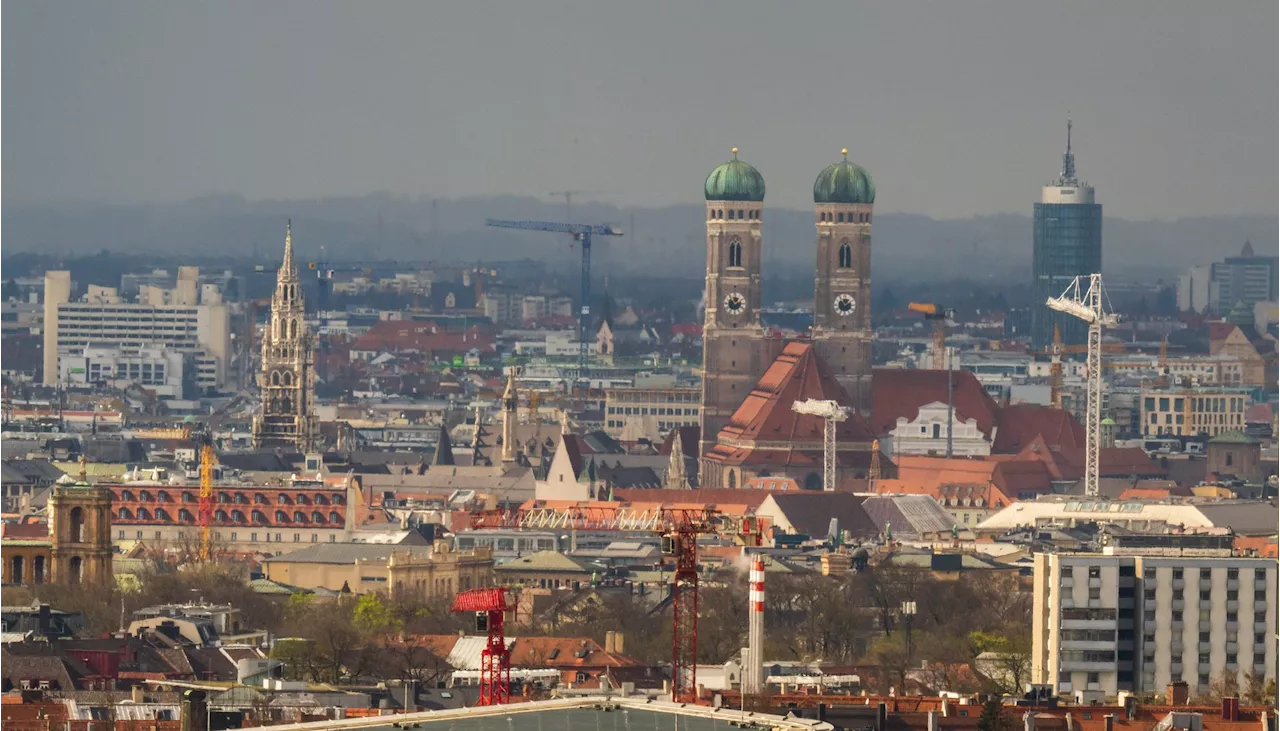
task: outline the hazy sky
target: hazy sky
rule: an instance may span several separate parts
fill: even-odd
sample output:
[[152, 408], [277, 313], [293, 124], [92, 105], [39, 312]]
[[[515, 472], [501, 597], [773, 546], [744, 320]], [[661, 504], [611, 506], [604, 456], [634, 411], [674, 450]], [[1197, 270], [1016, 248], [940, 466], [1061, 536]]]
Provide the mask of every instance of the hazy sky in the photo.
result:
[[321, 2], [159, 2], [10, 0], [2, 5], [3, 202], [165, 201], [229, 192], [256, 200], [388, 192], [441, 197], [501, 193], [541, 196], [564, 188], [612, 192], [599, 200], [641, 206], [700, 201], [704, 176], [735, 147], [766, 176], [769, 205], [808, 207], [815, 174], [844, 147], [875, 176], [879, 209], [943, 217], [1029, 210], [1039, 186], [1058, 173], [1068, 109], [1074, 118], [1078, 172], [1095, 185], [1109, 215], [1134, 218], [1277, 211], [1277, 2], [1207, 2], [1203, 0], [772, 2]]

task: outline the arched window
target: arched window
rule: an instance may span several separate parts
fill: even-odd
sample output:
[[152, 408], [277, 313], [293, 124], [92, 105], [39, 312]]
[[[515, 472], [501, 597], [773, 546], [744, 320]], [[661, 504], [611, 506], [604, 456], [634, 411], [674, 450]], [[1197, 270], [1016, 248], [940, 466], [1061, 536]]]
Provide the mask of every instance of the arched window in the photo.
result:
[[231, 514], [232, 521], [238, 523], [245, 523], [245, 516], [243, 512], [239, 510], [233, 510]]
[[345, 499], [342, 493], [334, 493], [332, 497], [332, 501], [334, 505], [341, 505], [345, 504]]
[[145, 490], [141, 490], [139, 493], [138, 498], [140, 502], [152, 502], [152, 496], [149, 491]]
[[294, 511], [293, 516], [293, 520], [295, 523], [304, 524], [307, 522], [307, 518], [305, 514], [301, 511]]
[[145, 508], [139, 508], [137, 512], [137, 519], [140, 521], [147, 521], [151, 520], [151, 515], [149, 511]]
[[297, 337], [297, 319], [291, 319], [289, 323], [289, 338], [292, 339]]
[[178, 513], [179, 518], [179, 522], [186, 523], [193, 522], [193, 517], [191, 512], [185, 508], [181, 508]]
[[182, 495], [182, 503], [193, 503], [198, 501], [193, 495], [191, 491], [183, 491], [181, 495]]
[[282, 493], [278, 495], [278, 504], [285, 505], [292, 504], [292, 502], [288, 495]]
[[313, 511], [311, 515], [312, 522], [318, 524], [324, 524], [325, 520], [323, 514], [318, 511]]
[[267, 522], [267, 518], [263, 512], [259, 510], [254, 510], [251, 515], [252, 519], [255, 523], [263, 524]]
[[285, 371], [282, 376], [282, 384], [287, 387], [293, 385], [293, 373]]
[[117, 519], [124, 520], [133, 520], [132, 512], [126, 507], [122, 507], [118, 512]]
[[228, 522], [228, 515], [225, 510], [217, 510], [214, 516], [215, 520], [221, 523]]
[[838, 222], [844, 223], [845, 217], [844, 213], [839, 213], [837, 217]]
[[803, 489], [808, 490], [822, 490], [822, 477], [817, 472], [810, 472], [805, 478], [803, 486]]
[[342, 522], [342, 519], [340, 515], [337, 511], [331, 511], [329, 514], [329, 522], [332, 524], [338, 524]]
[[310, 500], [306, 494], [299, 494], [297, 497], [297, 504], [302, 505], [306, 505], [310, 504]]
[[281, 400], [281, 410], [287, 413], [292, 411], [292, 402], [290, 398], [286, 397]]
[[314, 501], [316, 505], [328, 505], [328, 500], [323, 494], [319, 494], [315, 496]]
[[45, 563], [46, 558], [42, 555], [36, 555], [33, 560], [33, 583], [38, 584], [44, 583], [46, 570]]
[[730, 220], [734, 220], [735, 216], [735, 213], [733, 209], [728, 210], [727, 219]]
[[731, 240], [729, 247], [729, 267], [742, 267], [742, 246], [739, 240], [735, 238]]
[[157, 501], [163, 503], [172, 502], [171, 498], [168, 492], [162, 490], [157, 493]]
[[229, 493], [223, 492], [219, 492], [217, 495], [217, 502], [222, 503], [226, 503], [231, 502], [231, 497]]
[[248, 500], [245, 494], [241, 492], [236, 492], [234, 495], [234, 499], [233, 501], [237, 504], [247, 504]]
[[743, 209], [739, 209], [737, 213], [738, 213], [738, 219], [741, 219], [740, 220], [744, 218], [744, 213]]
[[282, 510], [277, 510], [275, 515], [275, 519], [277, 523], [289, 523], [289, 518], [286, 512]]
[[254, 493], [254, 504], [267, 504], [268, 500], [264, 494], [260, 493]]
[[83, 566], [81, 557], [76, 556], [71, 558], [68, 565], [69, 569], [69, 583], [78, 584], [82, 582], [82, 578]]
[[847, 269], [852, 267], [852, 253], [851, 246], [845, 241], [843, 241], [840, 246], [838, 258], [839, 258], [838, 267], [842, 269]]
[[75, 507], [70, 511], [69, 520], [69, 525], [70, 531], [69, 535], [71, 542], [78, 543], [82, 543], [86, 541], [86, 532], [84, 510], [80, 507]]
[[126, 489], [121, 491], [120, 495], [120, 499], [125, 502], [131, 502], [135, 501], [134, 494], [129, 490]]
[[723, 209], [721, 209], [717, 211], [717, 217], [722, 220], [724, 219], [724, 214]]
[[155, 519], [158, 521], [165, 522], [166, 523], [171, 522], [170, 516], [164, 508], [156, 508], [155, 513]]
[[728, 474], [727, 485], [731, 490], [737, 487], [736, 477], [736, 473], [732, 470]]
[[11, 562], [11, 570], [9, 582], [15, 584], [21, 584], [25, 583], [25, 560], [23, 556], [14, 556]]

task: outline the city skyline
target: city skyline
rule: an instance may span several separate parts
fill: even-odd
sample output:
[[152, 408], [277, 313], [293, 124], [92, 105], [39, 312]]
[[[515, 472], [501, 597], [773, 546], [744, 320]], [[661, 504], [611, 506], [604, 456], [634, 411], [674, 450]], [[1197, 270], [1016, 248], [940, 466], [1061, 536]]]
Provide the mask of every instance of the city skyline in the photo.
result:
[[[1276, 211], [1275, 138], [1274, 6], [1247, 13], [1217, 14], [1197, 5], [1036, 7], [995, 3], [978, 13], [899, 6], [827, 6], [798, 13], [751, 5], [706, 5], [644, 16], [633, 9], [503, 8], [383, 6], [373, 15], [348, 6], [280, 4], [247, 13], [241, 6], [180, 6], [40, 4], [6, 8], [6, 204], [169, 201], [222, 193], [257, 199], [300, 199], [387, 191], [404, 196], [534, 195], [569, 187], [618, 205], [654, 206], [696, 201], [698, 176], [739, 146], [770, 181], [770, 207], [804, 209], [813, 175], [848, 146], [851, 158], [877, 174], [884, 210], [952, 217], [1024, 212], [1037, 187], [1053, 177], [1067, 114], [1076, 119], [1077, 148], [1090, 181], [1108, 190], [1108, 211], [1137, 219]], [[706, 39], [718, 31], [743, 41], [733, 55]], [[1070, 42], [1068, 54], [1043, 53], [1050, 36]]]

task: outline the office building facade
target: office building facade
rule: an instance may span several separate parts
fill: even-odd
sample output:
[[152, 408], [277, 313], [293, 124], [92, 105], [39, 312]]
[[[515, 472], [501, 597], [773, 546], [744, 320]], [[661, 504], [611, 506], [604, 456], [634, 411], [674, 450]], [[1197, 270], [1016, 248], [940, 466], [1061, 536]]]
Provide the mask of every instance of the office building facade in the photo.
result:
[[1240, 302], [1250, 311], [1258, 302], [1273, 302], [1277, 300], [1278, 291], [1277, 268], [1280, 263], [1275, 256], [1260, 256], [1256, 254], [1250, 242], [1246, 242], [1238, 256], [1228, 257], [1222, 262], [1212, 264], [1211, 277], [1215, 290], [1217, 315], [1226, 315]]
[[1249, 676], [1276, 679], [1277, 563], [1274, 559], [1235, 557], [1229, 548], [1151, 549], [1157, 555], [1037, 554], [1034, 561], [1034, 597], [1032, 682], [1053, 685], [1059, 693], [1099, 692], [1113, 698], [1119, 691], [1148, 692], [1165, 688], [1170, 682], [1183, 681], [1201, 693], [1227, 676], [1235, 674], [1242, 687]]
[[1071, 147], [1071, 124], [1068, 120], [1067, 148], [1064, 156], [1061, 176], [1053, 183], [1042, 188], [1041, 201], [1033, 205], [1033, 289], [1035, 300], [1032, 313], [1032, 336], [1034, 346], [1043, 349], [1052, 343], [1055, 325], [1060, 329], [1063, 344], [1084, 344], [1087, 337], [1087, 324], [1075, 317], [1049, 309], [1044, 303], [1048, 298], [1060, 296], [1076, 277], [1101, 272], [1102, 262], [1102, 206], [1096, 202], [1094, 188], [1080, 181], [1076, 176], [1074, 156]]

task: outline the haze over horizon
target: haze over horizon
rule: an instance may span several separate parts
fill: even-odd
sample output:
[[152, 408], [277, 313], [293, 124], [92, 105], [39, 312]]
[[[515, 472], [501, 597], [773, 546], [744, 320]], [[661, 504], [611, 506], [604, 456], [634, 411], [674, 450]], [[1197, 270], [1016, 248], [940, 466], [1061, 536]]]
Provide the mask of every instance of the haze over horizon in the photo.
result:
[[552, 190], [600, 191], [579, 196], [621, 206], [666, 206], [700, 201], [702, 179], [734, 146], [766, 176], [769, 207], [806, 209], [816, 171], [838, 157], [842, 146], [875, 176], [880, 211], [920, 213], [939, 219], [1028, 212], [1039, 188], [1059, 171], [1067, 113], [1074, 117], [1077, 164], [1110, 215], [1135, 220], [1277, 212], [1277, 5], [1235, 2], [1232, 12], [1196, 2], [1080, 2], [1064, 5], [988, 2], [944, 5], [828, 2], [786, 7], [758, 1], [603, 6], [567, 3], [361, 4], [283, 1], [272, 3], [5, 3], [3, 10], [3, 203], [7, 206], [74, 202], [161, 203], [225, 193], [256, 200], [307, 199], [385, 191], [404, 197], [533, 196], [548, 202]]

